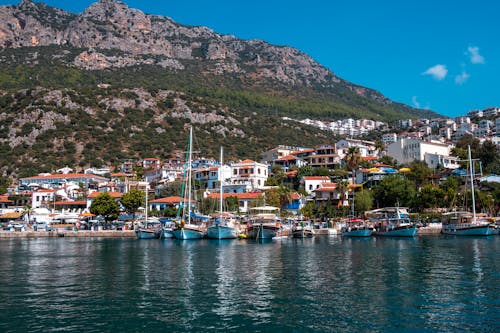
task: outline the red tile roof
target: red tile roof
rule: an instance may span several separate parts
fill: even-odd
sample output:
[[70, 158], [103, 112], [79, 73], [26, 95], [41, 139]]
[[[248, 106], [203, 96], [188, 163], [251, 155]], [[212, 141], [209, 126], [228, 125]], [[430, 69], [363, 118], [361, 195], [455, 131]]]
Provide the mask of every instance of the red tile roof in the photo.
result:
[[315, 152], [315, 149], [305, 149], [307, 150], [302, 150], [296, 151], [289, 153], [292, 155], [297, 155], [303, 153], [310, 153]]
[[[251, 199], [256, 199], [263, 195], [262, 193], [258, 192], [247, 192], [243, 193], [223, 193], [223, 199], [226, 199], [230, 197], [235, 197], [240, 200]], [[208, 198], [215, 199], [219, 199], [221, 194], [217, 193], [212, 193], [208, 195]]]
[[[150, 201], [150, 203], [159, 203], [174, 204], [178, 204], [183, 201], [183, 198], [182, 198], [178, 196], [169, 196], [171, 197], [160, 198]], [[197, 201], [195, 200], [191, 200], [192, 203], [194, 203]], [[184, 202], [188, 202], [187, 198]]]
[[128, 175], [124, 173], [114, 173], [110, 175], [113, 177], [125, 177]]
[[116, 199], [117, 198], [121, 198], [123, 194], [122, 193], [114, 192], [99, 192], [95, 191], [88, 195], [88, 198], [95, 198], [104, 193], [108, 193], [111, 197]]
[[57, 201], [53, 204], [62, 206], [63, 205], [80, 206], [85, 205], [86, 207], [87, 202], [82, 200], [78, 200], [80, 201]]
[[0, 203], [11, 203], [14, 201], [9, 200], [8, 197], [9, 196], [0, 196]]
[[331, 179], [327, 176], [304, 176], [303, 179], [306, 180], [312, 181], [317, 180], [324, 181], [328, 181]]
[[62, 179], [81, 178], [100, 178], [105, 179], [105, 177], [98, 176], [91, 174], [78, 174], [72, 173], [74, 174], [54, 174], [42, 176], [36, 176], [24, 178], [21, 179], [26, 180], [36, 180], [51, 179], [64, 178]]
[[288, 161], [297, 160], [297, 157], [292, 155], [289, 155], [282, 157], [275, 160], [276, 161]]

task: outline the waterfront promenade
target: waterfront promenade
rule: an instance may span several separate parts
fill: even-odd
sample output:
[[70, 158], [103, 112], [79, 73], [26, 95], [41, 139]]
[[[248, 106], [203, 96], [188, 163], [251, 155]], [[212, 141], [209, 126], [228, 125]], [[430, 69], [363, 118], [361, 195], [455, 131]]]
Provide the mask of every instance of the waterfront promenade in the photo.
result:
[[77, 231], [69, 230], [47, 231], [35, 231], [29, 230], [27, 231], [0, 231], [0, 238], [33, 238], [56, 237], [97, 237], [112, 238], [131, 237], [135, 237], [135, 231], [131, 230], [125, 230], [121, 231], [113, 230], [96, 230], [98, 231], [82, 230]]
[[[60, 230], [48, 231], [36, 231], [32, 230], [22, 231], [0, 231], [0, 239], [5, 238], [33, 238], [56, 237], [102, 237], [106, 238], [135, 237], [136, 235], [134, 230], [80, 230], [76, 231], [72, 230], [58, 229]], [[430, 226], [428, 227], [423, 227], [418, 229], [417, 236], [434, 235], [440, 234], [441, 228]], [[315, 230], [315, 236], [329, 236], [328, 229]], [[340, 235], [338, 231], [335, 235]]]

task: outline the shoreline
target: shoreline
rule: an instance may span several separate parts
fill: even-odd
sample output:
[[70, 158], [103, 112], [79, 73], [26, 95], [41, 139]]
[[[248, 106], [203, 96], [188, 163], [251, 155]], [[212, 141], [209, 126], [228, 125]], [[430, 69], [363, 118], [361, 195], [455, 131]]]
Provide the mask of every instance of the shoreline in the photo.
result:
[[31, 231], [0, 231], [0, 238], [36, 238], [59, 237], [61, 238], [66, 237], [93, 237], [116, 238], [127, 238], [136, 237], [135, 230], [126, 230], [122, 231], [112, 230], [100, 230], [96, 231], [84, 230], [75, 231], [71, 230], [49, 231]]
[[[77, 231], [71, 230], [43, 231], [37, 231], [29, 230], [27, 231], [0, 231], [0, 239], [17, 238], [41, 238], [56, 237], [60, 238], [67, 237], [83, 237], [81, 238], [89, 237], [112, 238], [136, 238], [135, 230], [125, 230], [121, 231], [113, 230], [81, 230]], [[416, 237], [430, 235], [439, 235], [441, 232], [441, 228], [419, 228]], [[324, 232], [317, 232], [316, 236], [329, 236], [328, 230], [326, 228]], [[333, 236], [340, 236], [340, 233], [330, 234]]]

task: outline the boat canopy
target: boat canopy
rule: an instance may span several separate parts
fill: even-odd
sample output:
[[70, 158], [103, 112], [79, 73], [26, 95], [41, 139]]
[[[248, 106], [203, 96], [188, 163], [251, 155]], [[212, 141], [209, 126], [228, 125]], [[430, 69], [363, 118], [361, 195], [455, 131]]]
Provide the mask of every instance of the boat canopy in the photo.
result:
[[278, 211], [279, 209], [278, 207], [270, 206], [260, 206], [258, 207], [253, 207], [249, 208], [252, 210], [259, 211]]

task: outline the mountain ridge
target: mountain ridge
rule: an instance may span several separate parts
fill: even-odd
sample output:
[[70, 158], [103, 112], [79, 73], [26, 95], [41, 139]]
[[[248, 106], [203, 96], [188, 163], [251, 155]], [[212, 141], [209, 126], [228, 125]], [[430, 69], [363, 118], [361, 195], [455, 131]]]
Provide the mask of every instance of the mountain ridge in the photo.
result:
[[287, 46], [276, 46], [260, 40], [241, 40], [234, 36], [219, 34], [205, 27], [192, 27], [179, 24], [167, 17], [145, 14], [119, 1], [103, 0], [93, 4], [78, 15], [29, 0], [23, 0], [18, 6], [0, 6], [0, 152], [4, 158], [0, 163], [0, 170], [5, 175], [27, 176], [39, 172], [49, 172], [67, 164], [82, 167], [106, 164], [117, 165], [121, 159], [151, 157], [168, 157], [172, 150], [183, 146], [189, 125], [196, 125], [203, 150], [216, 157], [215, 147], [225, 145], [228, 158], [259, 158], [259, 152], [280, 144], [312, 146], [336, 140], [332, 133], [293, 122], [282, 121], [282, 117], [323, 119], [360, 118], [389, 121], [405, 118], [430, 117], [437, 115], [429, 110], [418, 110], [390, 100], [375, 90], [357, 85], [344, 80], [300, 50]]

